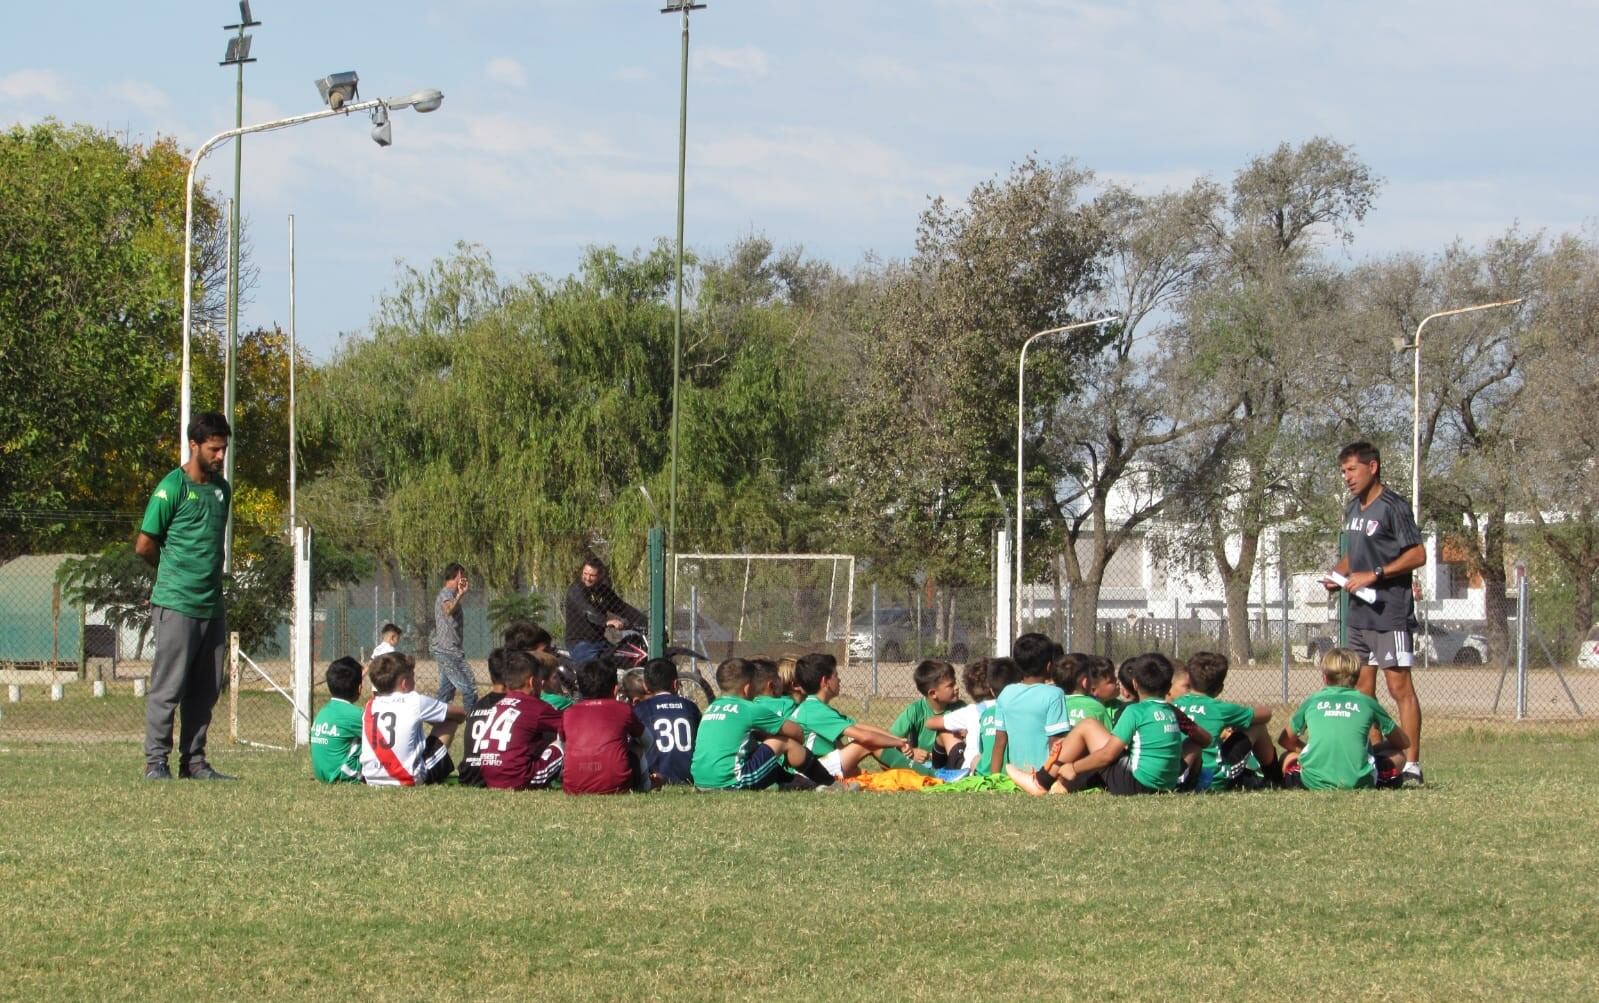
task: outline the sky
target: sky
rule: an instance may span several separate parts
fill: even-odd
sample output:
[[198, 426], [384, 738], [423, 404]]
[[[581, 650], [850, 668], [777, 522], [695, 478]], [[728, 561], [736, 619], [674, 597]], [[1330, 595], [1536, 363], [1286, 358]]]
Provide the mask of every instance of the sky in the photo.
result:
[[[850, 270], [867, 257], [900, 258], [913, 252], [917, 217], [933, 195], [956, 199], [1034, 152], [1152, 192], [1231, 174], [1277, 145], [1323, 135], [1349, 145], [1385, 182], [1377, 206], [1345, 253], [1354, 259], [1486, 240], [1510, 227], [1573, 231], [1599, 217], [1595, 1], [1419, 0], [1090, 2], [1086, 0], [715, 0], [692, 16], [686, 245], [711, 254], [754, 232]], [[287, 216], [295, 215], [297, 337], [320, 360], [360, 333], [403, 264], [423, 268], [464, 240], [488, 249], [502, 277], [570, 274], [586, 246], [650, 247], [675, 227], [680, 16], [659, 14], [660, 0], [485, 0], [349, 2], [254, 0], [253, 57], [245, 74], [247, 124], [318, 110], [316, 77], [355, 69], [364, 99], [438, 87], [445, 104], [436, 114], [394, 113], [392, 147], [376, 147], [364, 117], [320, 121], [244, 140], [242, 205], [260, 281], [240, 315], [244, 327], [288, 323]], [[55, 118], [121, 132], [136, 141], [171, 135], [189, 149], [233, 125], [235, 71], [218, 66], [239, 8], [230, 0], [62, 1], [9, 8], [0, 42], [0, 125]], [[212, 189], [231, 195], [233, 153], [223, 146], [201, 163]]]

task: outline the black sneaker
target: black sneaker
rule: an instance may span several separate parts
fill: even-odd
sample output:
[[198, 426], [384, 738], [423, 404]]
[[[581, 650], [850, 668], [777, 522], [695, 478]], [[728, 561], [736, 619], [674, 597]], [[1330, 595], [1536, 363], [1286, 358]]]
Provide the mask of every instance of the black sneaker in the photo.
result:
[[222, 773], [214, 769], [207, 763], [196, 764], [180, 769], [179, 778], [184, 779], [214, 781], [233, 781], [238, 779], [234, 776]]
[[160, 780], [172, 780], [172, 774], [168, 765], [164, 762], [148, 764], [143, 774], [143, 779], [155, 781]]
[[1398, 786], [1404, 787], [1415, 786], [1426, 786], [1421, 765], [1417, 762], [1407, 762], [1400, 772], [1398, 779]]

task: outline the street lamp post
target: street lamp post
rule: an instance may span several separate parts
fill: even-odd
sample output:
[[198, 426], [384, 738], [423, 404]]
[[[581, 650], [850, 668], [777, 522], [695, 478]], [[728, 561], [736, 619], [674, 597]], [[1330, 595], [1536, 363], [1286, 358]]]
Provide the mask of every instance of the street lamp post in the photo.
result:
[[1420, 349], [1422, 332], [1428, 322], [1440, 318], [1518, 304], [1522, 302], [1522, 297], [1511, 300], [1482, 304], [1436, 312], [1425, 317], [1418, 325], [1413, 338], [1410, 342], [1405, 342], [1402, 337], [1395, 337], [1394, 342], [1397, 351], [1413, 351], [1413, 423], [1411, 447], [1411, 494], [1412, 514], [1419, 527], [1422, 523], [1419, 505], [1420, 485], [1420, 390], [1421, 382]]
[[183, 255], [183, 307], [180, 393], [179, 454], [180, 464], [188, 459], [187, 429], [190, 420], [192, 385], [191, 374], [192, 270], [194, 179], [200, 160], [214, 147], [227, 140], [248, 134], [280, 130], [321, 119], [363, 111], [373, 111], [373, 139], [383, 146], [390, 144], [390, 130], [387, 117], [388, 110], [412, 107], [423, 113], [435, 111], [443, 101], [442, 92], [432, 89], [421, 90], [404, 97], [372, 100], [350, 104], [346, 102], [355, 96], [355, 74], [339, 74], [349, 80], [337, 80], [327, 97], [330, 107], [314, 112], [240, 127], [222, 132], [205, 141], [192, 156], [186, 178], [185, 224]]
[[1044, 337], [1087, 328], [1097, 327], [1120, 320], [1120, 316], [1113, 316], [1039, 331], [1025, 340], [1019, 355], [1017, 386], [1017, 443], [1016, 464], [1014, 601], [1012, 605], [1015, 620], [1013, 634], [1019, 633], [1022, 619], [1024, 575], [1023, 568], [1024, 523], [1023, 512], [1024, 468], [1024, 376], [1027, 351], [1034, 341]]
[[[670, 423], [669, 500], [667, 549], [676, 554], [675, 524], [677, 496], [677, 461], [679, 434], [679, 391], [681, 358], [686, 171], [686, 129], [690, 15], [692, 11], [705, 9], [706, 4], [683, 0], [673, 0], [659, 11], [664, 14], [681, 14], [682, 24], [681, 33], [680, 103], [678, 175], [676, 226], [676, 270], [674, 316], [674, 336]], [[667, 596], [667, 605], [672, 608], [676, 598], [675, 594]], [[675, 593], [675, 575], [672, 588]]]

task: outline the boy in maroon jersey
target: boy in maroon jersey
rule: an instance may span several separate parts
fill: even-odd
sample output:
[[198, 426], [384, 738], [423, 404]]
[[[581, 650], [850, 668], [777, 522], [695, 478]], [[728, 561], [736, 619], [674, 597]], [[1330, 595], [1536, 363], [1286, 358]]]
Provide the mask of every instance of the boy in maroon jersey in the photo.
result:
[[540, 698], [536, 664], [533, 656], [521, 651], [508, 651], [503, 654], [501, 672], [507, 692], [494, 706], [480, 745], [480, 768], [486, 787], [498, 789], [537, 789], [554, 787], [560, 784], [562, 768], [562, 751], [554, 742], [561, 725], [561, 713]]
[[622, 794], [630, 789], [649, 790], [641, 767], [638, 744], [644, 730], [630, 703], [616, 700], [617, 683], [616, 670], [607, 659], [597, 659], [581, 664], [576, 671], [581, 699], [563, 712], [560, 733], [564, 745], [563, 786], [568, 794]]

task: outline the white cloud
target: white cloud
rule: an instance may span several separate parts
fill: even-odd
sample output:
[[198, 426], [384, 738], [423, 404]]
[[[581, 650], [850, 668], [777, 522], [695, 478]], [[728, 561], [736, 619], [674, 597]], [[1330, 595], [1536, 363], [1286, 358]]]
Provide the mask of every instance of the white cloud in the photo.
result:
[[0, 78], [0, 99], [18, 101], [38, 98], [51, 102], [66, 102], [72, 97], [72, 89], [66, 78], [60, 74], [49, 70], [21, 69]]
[[755, 46], [745, 46], [736, 48], [703, 47], [694, 51], [693, 62], [696, 67], [718, 70], [737, 76], [765, 76], [769, 70], [769, 60], [765, 51]]
[[133, 106], [148, 115], [154, 115], [167, 109], [170, 103], [168, 96], [162, 89], [145, 81], [133, 80], [124, 80], [112, 85], [108, 90], [111, 95]]
[[519, 88], [525, 87], [527, 82], [526, 72], [521, 64], [515, 60], [505, 57], [496, 57], [488, 62], [484, 71], [486, 76], [493, 81], [507, 86]]

